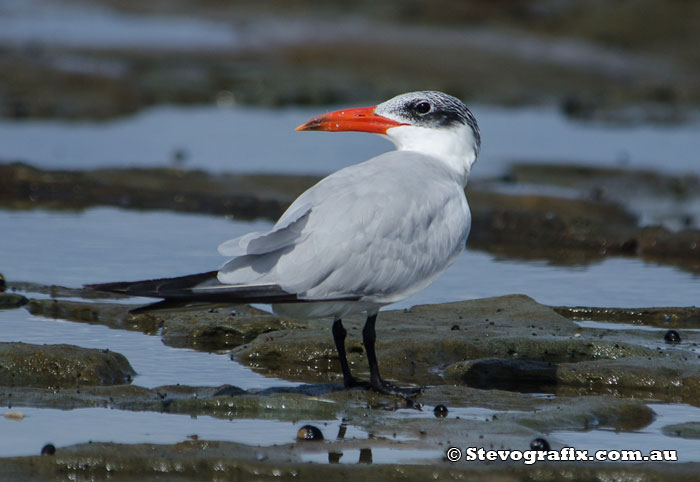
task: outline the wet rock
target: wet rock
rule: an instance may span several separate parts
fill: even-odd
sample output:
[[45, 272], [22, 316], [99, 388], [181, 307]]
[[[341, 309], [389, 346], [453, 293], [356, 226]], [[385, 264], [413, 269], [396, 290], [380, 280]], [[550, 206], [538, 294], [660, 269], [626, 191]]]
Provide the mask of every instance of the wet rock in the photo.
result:
[[[196, 415], [207, 415], [225, 418], [266, 418], [289, 421], [292, 430], [292, 422], [301, 419], [337, 419], [341, 412], [345, 421], [371, 435], [366, 438], [346, 438], [338, 434], [338, 440], [327, 440], [322, 447], [330, 453], [340, 453], [360, 449], [366, 450], [366, 459], [375, 448], [400, 450], [408, 449], [417, 454], [422, 450], [433, 450], [439, 444], [446, 446], [485, 446], [492, 443], [495, 447], [524, 448], [544, 431], [586, 430], [603, 427], [619, 430], [639, 430], [651, 421], [653, 414], [642, 402], [615, 399], [611, 397], [562, 398], [548, 400], [493, 390], [477, 390], [445, 386], [427, 390], [426, 397], [434, 396], [444, 400], [469, 401], [468, 407], [499, 407], [498, 417], [486, 414], [483, 419], [451, 417], [448, 425], [438, 418], [412, 417], [413, 410], [408, 410], [409, 414], [395, 414], [381, 405], [382, 397], [371, 392], [352, 390], [342, 390], [330, 392], [321, 397], [285, 393], [263, 395], [250, 393], [228, 397], [213, 396], [221, 387], [193, 387], [171, 386], [148, 389], [127, 387], [88, 387], [78, 390], [42, 391], [55, 398], [73, 399], [78, 396], [86, 403], [104, 403], [110, 407], [132, 410], [158, 410], [158, 402], [163, 396], [171, 400], [169, 412]], [[295, 463], [306, 453], [317, 450], [307, 444], [248, 447], [243, 444], [238, 451], [235, 444], [202, 441], [197, 446], [211, 457], [218, 457], [215, 447], [226, 447], [221, 453], [220, 463], [231, 463], [235, 460], [272, 467], [277, 459], [287, 463]], [[171, 460], [179, 460], [179, 475], [194, 453], [187, 449], [186, 443], [177, 445], [178, 456]], [[117, 450], [113, 444], [105, 444], [95, 455], [111, 457], [115, 453], [128, 455], [129, 446]], [[13, 391], [12, 399], [24, 404], [23, 395], [28, 389]], [[70, 458], [76, 447], [61, 447], [61, 456]], [[427, 459], [426, 464], [434, 470], [441, 470], [437, 460]], [[118, 461], [113, 459], [112, 477], [120, 474]], [[205, 467], [200, 463], [197, 468], [200, 478]], [[388, 440], [398, 434], [400, 441]], [[142, 452], [155, 456], [156, 451]], [[0, 469], [6, 460], [0, 459]], [[87, 454], [81, 450], [84, 461]]]
[[[259, 391], [246, 391], [234, 386], [208, 387], [165, 386], [152, 389], [129, 386], [85, 386], [56, 390], [0, 385], [0, 404], [68, 408], [95, 406], [225, 418], [269, 419], [285, 421], [340, 419], [370, 435], [367, 439], [327, 440], [321, 446], [330, 453], [344, 453], [344, 463], [350, 450], [364, 449], [366, 461], [374, 448], [433, 450], [437, 446], [491, 446], [522, 450], [543, 433], [610, 428], [623, 431], [642, 429], [651, 422], [655, 414], [640, 400], [649, 399], [695, 403], [700, 389], [700, 363], [691, 354], [692, 332], [687, 344], [670, 348], [659, 342], [660, 332], [584, 329], [552, 310], [521, 294], [466, 302], [419, 306], [406, 313], [402, 310], [382, 312], [378, 326], [378, 354], [383, 376], [399, 383], [417, 383], [430, 385], [418, 399], [425, 406], [449, 405], [450, 422], [407, 408], [402, 401], [366, 390], [344, 390], [328, 320], [313, 320], [300, 325], [276, 326], [233, 350], [234, 356], [266, 374], [316, 382], [336, 381], [295, 387], [281, 386]], [[202, 318], [202, 327], [240, 323], [256, 333], [259, 326], [267, 326], [269, 316], [237, 306], [238, 316], [230, 317], [228, 310], [162, 313], [164, 327], [171, 319], [173, 330], [190, 317]], [[355, 316], [346, 320], [347, 343], [353, 371], [360, 380], [368, 377], [360, 333], [364, 318]], [[270, 468], [278, 458], [267, 448], [258, 446], [257, 451], [228, 454], [221, 463], [246, 463]], [[290, 425], [290, 441], [283, 446], [285, 464], [296, 464], [306, 449], [297, 447], [317, 444], [293, 444], [296, 427]], [[525, 391], [532, 384], [558, 395], [550, 399], [501, 389]], [[485, 390], [465, 386], [465, 376], [478, 381]], [[553, 448], [564, 446], [565, 440], [546, 436]], [[61, 457], [70, 456], [70, 448], [61, 448]], [[499, 385], [499, 376], [512, 385]], [[512, 384], [513, 379], [535, 382]], [[193, 461], [187, 457], [178, 467]], [[449, 328], [459, 322], [458, 332]], [[473, 416], [472, 408], [484, 415]]]
[[241, 395], [246, 393], [246, 391], [238, 387], [230, 385], [226, 385], [221, 387], [215, 392], [213, 396], [232, 396]]
[[41, 455], [55, 455], [56, 449], [54, 445], [52, 444], [46, 444], [41, 450]]
[[579, 321], [585, 320], [628, 323], [632, 324], [668, 328], [700, 328], [700, 308], [692, 307], [634, 308], [608, 308], [586, 307], [552, 307], [556, 312], [572, 320]]
[[[651, 332], [634, 333], [580, 328], [551, 309], [523, 296], [514, 295], [504, 297], [428, 306], [415, 306], [410, 314], [399, 311], [381, 312], [377, 348], [384, 377], [403, 384], [436, 385], [447, 380], [479, 388], [558, 393], [604, 393], [646, 395], [667, 400], [691, 400], [698, 364], [685, 351], [667, 352], [651, 345], [659, 336]], [[164, 340], [169, 344], [210, 350], [234, 347], [232, 357], [270, 375], [304, 381], [340, 383], [340, 367], [327, 320], [313, 320], [300, 323], [264, 314], [254, 309], [239, 307], [237, 317], [230, 316], [226, 310], [162, 313], [155, 318], [163, 326]], [[118, 305], [78, 303], [63, 304], [52, 299], [29, 304], [42, 313], [85, 321], [110, 323], [124, 314], [125, 307]], [[345, 321], [349, 334], [346, 344], [351, 368], [359, 379], [367, 378], [367, 366], [361, 339], [362, 317], [350, 317]], [[449, 330], [457, 319], [462, 329], [456, 331]], [[687, 366], [682, 375], [678, 370], [678, 366]]]
[[680, 176], [645, 170], [622, 169], [581, 165], [566, 165], [522, 163], [512, 165], [509, 174], [513, 181], [526, 184], [552, 185], [576, 188], [585, 191], [597, 188], [611, 193], [620, 192], [627, 194], [629, 190], [640, 191], [650, 195], [681, 197], [697, 195], [700, 191], [700, 177], [690, 174]]
[[[180, 413], [194, 415], [207, 415], [222, 418], [251, 418], [285, 420], [291, 421], [300, 419], [335, 419], [342, 406], [302, 393], [296, 393], [292, 390], [284, 392], [261, 394], [262, 393], [247, 392], [231, 395], [221, 395], [218, 389], [215, 396], [205, 390], [198, 390], [198, 397], [185, 396], [176, 389], [170, 388], [167, 392], [172, 401], [167, 408], [170, 413]], [[158, 388], [163, 391], [163, 386]]]
[[[593, 197], [592, 201], [580, 200], [566, 200], [569, 204], [583, 206], [589, 203], [590, 214], [559, 207], [552, 203], [548, 211], [525, 203], [522, 210], [497, 208], [491, 203], [482, 204], [486, 209], [484, 224], [486, 228], [475, 229], [469, 243], [487, 249], [487, 243], [499, 243], [494, 247], [504, 253], [528, 257], [527, 252], [519, 245], [524, 242], [536, 250], [538, 243], [554, 253], [533, 251], [528, 256], [557, 260], [556, 251], [563, 249], [579, 251], [578, 257], [585, 262], [595, 259], [595, 251], [604, 256], [612, 254], [635, 256], [662, 263], [670, 264], [691, 272], [700, 272], [700, 230], [692, 228], [692, 221], [685, 213], [692, 209], [698, 198], [700, 179], [694, 175], [672, 176], [654, 172], [566, 165], [520, 164], [513, 166], [508, 176], [511, 183], [519, 182], [526, 186], [561, 186], [579, 193], [579, 197]], [[652, 216], [651, 223], [664, 225], [641, 227], [623, 216], [626, 209], [618, 206], [623, 206], [634, 215]], [[662, 199], [656, 205], [669, 205], [665, 212], [658, 208], [641, 212], [639, 206], [646, 206], [655, 199]], [[525, 233], [523, 240], [508, 241], [508, 234], [517, 230]], [[528, 196], [543, 201], [542, 205], [546, 207], [546, 196]], [[513, 197], [525, 200], [529, 197], [520, 195]], [[479, 203], [472, 201], [475, 209], [479, 210]], [[559, 237], [559, 245], [553, 241]], [[476, 223], [481, 222], [476, 215]]]
[[28, 303], [28, 299], [22, 295], [17, 294], [13, 293], [0, 293], [0, 309], [18, 308]]
[[[325, 397], [334, 392], [327, 391], [321, 394], [310, 395], [287, 385], [285, 391], [261, 393], [230, 386], [210, 387], [198, 387], [175, 385], [147, 388], [131, 385], [82, 385], [78, 388], [38, 388], [27, 386], [0, 386], [0, 404], [12, 404], [44, 408], [67, 409], [90, 407], [100, 407], [124, 410], [162, 412], [195, 416], [204, 415], [221, 418], [271, 419], [289, 421], [302, 419], [325, 420], [335, 419], [343, 406], [338, 402], [333, 401], [334, 396]], [[331, 390], [343, 390], [338, 385]]]
[[700, 422], [687, 422], [685, 423], [667, 425], [662, 428], [662, 432], [667, 436], [684, 438], [685, 439], [700, 439]]
[[16, 281], [12, 281], [8, 283], [8, 288], [13, 291], [20, 291], [34, 294], [37, 293], [49, 295], [52, 298], [72, 298], [95, 299], [123, 299], [129, 297], [115, 293], [99, 292], [83, 288], [74, 288], [57, 285], [45, 285], [40, 283]]
[[691, 403], [698, 399], [698, 390], [700, 386], [700, 365], [678, 355], [672, 359], [664, 357], [632, 357], [588, 361], [582, 360], [575, 363], [555, 363], [527, 360], [506, 360], [494, 359], [465, 361], [449, 366], [445, 371], [446, 379], [460, 382], [476, 388], [511, 390], [526, 392], [545, 392], [563, 395], [575, 393], [588, 394], [614, 394], [620, 396], [655, 398], [670, 401], [685, 401]]
[[135, 373], [126, 358], [121, 354], [104, 350], [89, 349], [68, 345], [33, 345], [22, 343], [0, 343], [0, 385], [11, 386], [72, 387], [84, 385], [105, 385], [129, 383]]
[[[495, 214], [522, 212], [551, 221], [557, 219], [568, 223], [579, 222], [591, 225], [606, 224], [611, 225], [633, 227], [637, 225], [637, 217], [620, 205], [604, 201], [595, 201], [583, 199], [571, 199], [538, 194], [506, 194], [490, 190], [488, 186], [474, 182], [467, 191], [471, 212], [480, 218]], [[501, 221], [493, 224], [500, 228]]]
[[640, 430], [652, 423], [654, 419], [654, 412], [641, 401], [603, 396], [589, 396], [591, 397], [569, 398], [564, 397], [550, 400], [538, 408], [535, 413], [531, 412], [510, 415], [502, 414], [499, 418], [515, 420], [520, 424], [530, 427], [541, 432], [550, 432], [550, 427], [558, 427], [554, 430], [590, 430], [596, 428], [611, 428], [622, 431], [631, 431]]
[[[303, 381], [325, 382], [334, 381], [340, 381], [340, 367], [330, 331], [330, 323], [323, 323], [328, 326], [327, 330], [322, 328], [299, 330], [288, 330], [276, 332], [274, 337], [263, 335], [245, 344], [235, 348], [232, 352], [232, 358], [238, 361], [277, 376]], [[351, 368], [357, 365], [362, 356], [363, 349], [360, 341], [348, 339], [345, 343]], [[318, 323], [312, 322], [312, 326]]]
[[492, 389], [527, 392], [551, 392], [557, 383], [556, 370], [556, 365], [550, 362], [546, 362], [530, 360], [513, 360], [488, 359], [484, 360], [473, 360], [452, 365], [446, 369], [445, 375], [448, 379], [460, 381], [473, 388]]
[[687, 229], [674, 232], [662, 227], [647, 227], [640, 230], [637, 236], [640, 254], [646, 259], [668, 264], [672, 264], [682, 269], [696, 273], [700, 272], [700, 229]]
[[700, 365], [693, 361], [680, 359], [680, 357], [668, 358], [657, 358], [651, 364], [649, 359], [644, 357], [636, 357], [615, 360], [582, 362], [575, 364], [560, 364], [557, 369], [558, 384], [584, 387], [590, 392], [637, 396], [642, 392], [666, 400], [683, 400], [692, 403], [700, 398]]
[[151, 334], [157, 332], [164, 322], [157, 314], [150, 313], [132, 314], [128, 311], [136, 307], [132, 305], [103, 303], [90, 303], [66, 301], [55, 299], [31, 299], [25, 308], [33, 315], [67, 320], [108, 326], [112, 328], [132, 330]]
[[[0, 459], [0, 471], [13, 476], [17, 480], [51, 481], [60, 478], [83, 478], [88, 473], [92, 480], [130, 479], [153, 480], [168, 478], [175, 480], [214, 479], [229, 476], [242, 480], [257, 480], [302, 481], [325, 480], [331, 482], [344, 480], [389, 481], [406, 480], [406, 466], [397, 463], [357, 464], [315, 464], [311, 467], [301, 459], [304, 449], [297, 444], [293, 446], [253, 447], [237, 443], [209, 441], [188, 441], [172, 445], [95, 443], [61, 447], [61, 457], [19, 457]], [[696, 480], [696, 464], [651, 464], [627, 463], [578, 465], [570, 462], [544, 463], [535, 466], [517, 465], [499, 465], [480, 463], [435, 463], [421, 465], [411, 464], [410, 477], [416, 480], [497, 480], [504, 481], [536, 479], [541, 480], [575, 479], [580, 480], [653, 480], [661, 482], [682, 482]], [[371, 449], [365, 449], [364, 460], [371, 456]]]
[[[546, 364], [637, 357], [657, 358], [663, 356], [657, 350], [622, 340], [623, 335], [595, 336], [582, 330], [552, 310], [524, 296], [513, 295], [504, 297], [428, 306], [415, 306], [410, 314], [399, 311], [381, 312], [378, 325], [377, 349], [382, 375], [402, 382], [429, 385], [444, 383], [438, 373], [444, 369], [447, 380], [459, 379], [472, 368], [473, 360], [493, 358], [521, 360], [509, 368], [515, 375], [508, 378], [524, 381], [522, 370], [514, 372], [523, 362], [544, 362], [538, 378], [549, 369]], [[261, 336], [232, 351], [235, 359], [274, 375], [307, 381], [338, 381], [340, 371], [328, 321], [311, 321], [305, 330], [283, 330], [270, 337]], [[361, 339], [362, 318], [350, 317], [343, 322], [348, 329], [348, 358], [354, 372], [366, 377], [366, 366]], [[462, 329], [454, 332], [448, 328], [459, 318]], [[533, 374], [532, 365], [522, 368]], [[488, 383], [489, 376], [484, 376], [484, 383]]]
[[201, 350], [218, 350], [227, 349], [248, 343], [260, 335], [280, 330], [293, 329], [304, 327], [303, 323], [267, 314], [253, 308], [245, 306], [236, 306], [236, 317], [223, 312], [211, 312], [175, 313], [163, 315], [163, 324], [162, 337], [165, 344], [176, 347], [189, 347]]
[[595, 187], [602, 187], [609, 191], [615, 190], [625, 186], [641, 191], [654, 193], [658, 195], [677, 195], [681, 196], [692, 195], [700, 191], [700, 179], [696, 175], [688, 174], [680, 176], [645, 170], [622, 169], [581, 165], [567, 165], [524, 163], [518, 163], [511, 166], [509, 174], [515, 182], [527, 184], [544, 184], [577, 188], [589, 190]]
[[584, 264], [599, 260], [608, 255], [637, 255], [637, 248], [635, 237], [637, 233], [636, 228], [622, 226], [605, 222], [597, 222], [584, 218], [569, 218], [561, 216], [554, 211], [537, 211], [493, 209], [473, 213], [473, 229], [469, 241], [470, 247], [522, 259], [549, 259], [561, 264]]
[[611, 254], [636, 254], [636, 247], [629, 243], [634, 238], [637, 222], [636, 217], [620, 206], [611, 202], [580, 199], [567, 199], [536, 194], [516, 194], [510, 195], [476, 190], [473, 186], [467, 193], [473, 216], [472, 229], [469, 240], [469, 247], [521, 258], [539, 258], [550, 259], [563, 264], [574, 264], [587, 263]]
[[[44, 206], [54, 208], [75, 209], [93, 206], [113, 206], [136, 209], [160, 209], [189, 212], [233, 215], [241, 219], [269, 218], [275, 220], [295, 197], [313, 184], [318, 178], [299, 176], [208, 174], [198, 171], [182, 171], [178, 169], [159, 168], [147, 169], [105, 169], [86, 171], [71, 171], [41, 170], [25, 164], [0, 164], [0, 205], [15, 208]], [[173, 197], [177, 194], [178, 202], [173, 203]]]

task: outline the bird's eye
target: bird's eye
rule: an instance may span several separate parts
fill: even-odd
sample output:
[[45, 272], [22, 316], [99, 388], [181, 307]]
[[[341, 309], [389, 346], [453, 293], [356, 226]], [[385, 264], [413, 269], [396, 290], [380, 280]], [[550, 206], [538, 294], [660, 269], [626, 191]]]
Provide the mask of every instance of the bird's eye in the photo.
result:
[[420, 101], [414, 107], [414, 109], [417, 113], [421, 114], [425, 114], [429, 112], [430, 112], [431, 108], [432, 108], [429, 102], [425, 101]]

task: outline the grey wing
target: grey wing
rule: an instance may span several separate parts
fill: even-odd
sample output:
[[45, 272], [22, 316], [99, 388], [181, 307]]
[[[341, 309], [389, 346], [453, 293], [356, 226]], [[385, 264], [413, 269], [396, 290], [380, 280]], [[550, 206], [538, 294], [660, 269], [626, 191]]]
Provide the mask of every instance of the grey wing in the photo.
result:
[[[268, 283], [280, 285], [285, 291], [310, 299], [319, 299], [352, 296], [368, 297], [381, 302], [405, 297], [428, 284], [451, 263], [463, 248], [469, 228], [469, 215], [463, 190], [448, 173], [434, 165], [434, 161], [418, 154], [391, 152], [369, 161], [337, 172], [325, 179], [305, 193], [292, 205], [272, 231], [248, 236], [226, 244], [221, 251], [227, 253], [245, 252], [226, 263], [218, 273], [219, 282], [230, 284]], [[232, 245], [239, 251], [229, 250]]]
[[249, 233], [243, 236], [222, 243], [218, 248], [219, 253], [225, 256], [259, 255], [276, 251], [298, 242], [303, 235], [303, 229], [308, 219], [312, 206], [308, 203], [300, 203], [295, 206], [291, 206], [270, 231]]

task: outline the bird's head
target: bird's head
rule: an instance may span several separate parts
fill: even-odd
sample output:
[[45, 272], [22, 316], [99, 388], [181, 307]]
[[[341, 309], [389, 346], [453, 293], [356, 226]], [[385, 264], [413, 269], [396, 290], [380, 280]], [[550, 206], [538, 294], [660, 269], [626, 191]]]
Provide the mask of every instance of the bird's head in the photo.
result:
[[465, 181], [471, 167], [478, 155], [481, 141], [478, 125], [475, 118], [467, 107], [458, 98], [436, 91], [418, 91], [399, 95], [375, 106], [339, 110], [318, 116], [299, 126], [296, 130], [351, 131], [369, 132], [383, 135], [393, 142], [398, 150], [406, 150], [417, 151], [440, 159], [465, 176]]

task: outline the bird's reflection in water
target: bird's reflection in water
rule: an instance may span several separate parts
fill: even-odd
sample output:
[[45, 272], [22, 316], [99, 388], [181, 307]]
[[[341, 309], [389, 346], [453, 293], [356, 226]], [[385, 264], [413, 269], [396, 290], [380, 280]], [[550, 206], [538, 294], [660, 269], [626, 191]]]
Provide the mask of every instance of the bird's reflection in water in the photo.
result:
[[[360, 449], [358, 464], [359, 463], [371, 464], [373, 461], [372, 453], [371, 449], [367, 448]], [[343, 456], [343, 452], [328, 452], [328, 460], [329, 464], [338, 464]], [[344, 423], [340, 424], [336, 440], [340, 441], [344, 440], [347, 429], [347, 424]]]
[[347, 431], [347, 424], [343, 423], [341, 423], [339, 427], [338, 433], [337, 436], [336, 440], [344, 440], [345, 435]]
[[367, 448], [360, 449], [360, 451], [359, 459], [358, 463], [362, 463], [371, 464], [372, 462], [372, 453], [371, 449]]

